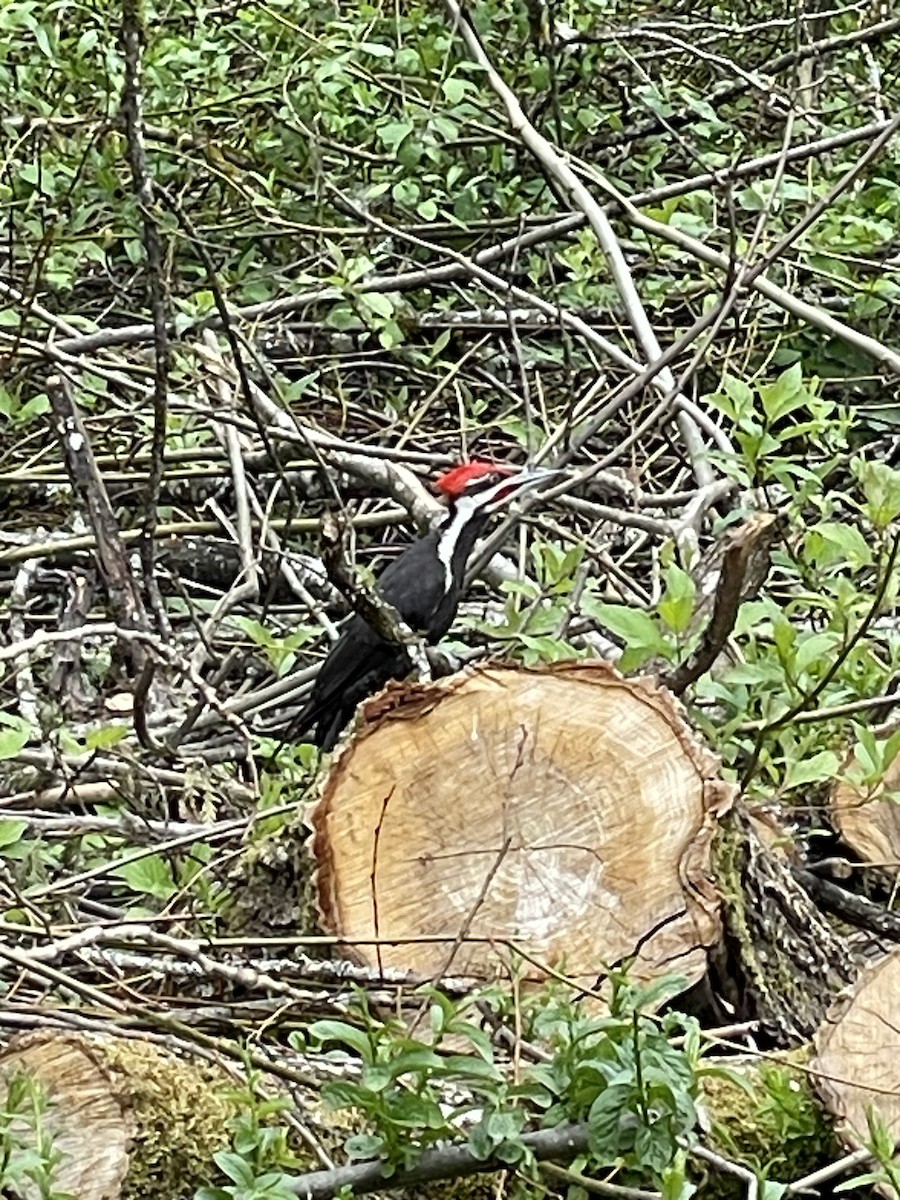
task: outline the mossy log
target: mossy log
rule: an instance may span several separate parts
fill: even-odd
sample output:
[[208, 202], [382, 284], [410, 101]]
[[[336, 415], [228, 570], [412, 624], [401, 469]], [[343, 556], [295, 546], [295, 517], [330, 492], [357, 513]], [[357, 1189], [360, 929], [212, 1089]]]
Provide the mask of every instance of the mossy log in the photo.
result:
[[781, 1045], [801, 1045], [813, 1035], [839, 991], [857, 977], [860, 968], [843, 937], [819, 911], [792, 871], [792, 842], [773, 819], [736, 805], [721, 826], [714, 853], [717, 885], [722, 895], [725, 938], [711, 952], [711, 972], [714, 992], [723, 995], [739, 1018], [759, 1020], [766, 1028], [768, 1036]]
[[[769, 1179], [789, 1184], [833, 1162], [842, 1155], [831, 1116], [817, 1096], [809, 1068], [812, 1046], [808, 1044], [775, 1059], [747, 1056], [727, 1061], [729, 1073], [705, 1076], [701, 1081], [701, 1100], [708, 1127], [703, 1144], [730, 1161], [739, 1163]], [[710, 1167], [707, 1179], [696, 1179], [700, 1200], [742, 1200], [747, 1194], [746, 1181]]]
[[[46, 1099], [42, 1125], [58, 1160], [53, 1178], [54, 1189], [84, 1200], [191, 1200], [197, 1188], [216, 1181], [213, 1154], [229, 1145], [228, 1121], [235, 1111], [231, 1077], [203, 1062], [179, 1059], [153, 1044], [118, 1038], [51, 1031], [17, 1035], [0, 1057], [0, 1093], [12, 1074], [25, 1075], [39, 1083]], [[802, 1055], [780, 1064], [747, 1061], [735, 1065], [746, 1080], [744, 1088], [719, 1077], [705, 1081], [702, 1100], [710, 1130], [705, 1140], [725, 1155], [768, 1170], [771, 1177], [788, 1181], [834, 1158], [835, 1148], [830, 1122], [810, 1088]], [[443, 1200], [465, 1196], [478, 1200], [497, 1194], [498, 1176], [484, 1173], [459, 1182], [450, 1177], [378, 1194], [399, 1196], [403, 1200]], [[314, 1126], [339, 1166], [345, 1160], [340, 1143], [356, 1128], [344, 1121], [324, 1129], [317, 1119]], [[710, 1176], [699, 1195], [721, 1200], [730, 1195], [728, 1177]], [[35, 1146], [34, 1128], [20, 1120], [15, 1133], [22, 1147]], [[38, 1190], [25, 1186], [22, 1200], [36, 1200]], [[309, 1170], [321, 1169], [310, 1154]]]

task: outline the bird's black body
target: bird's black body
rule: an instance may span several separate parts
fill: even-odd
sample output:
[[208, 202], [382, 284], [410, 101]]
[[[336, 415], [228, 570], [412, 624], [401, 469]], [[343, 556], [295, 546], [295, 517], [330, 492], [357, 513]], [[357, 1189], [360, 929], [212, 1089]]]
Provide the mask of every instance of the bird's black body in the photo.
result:
[[[493, 474], [482, 473], [470, 482], [468, 490], [456, 497], [441, 525], [411, 545], [383, 571], [377, 582], [378, 592], [394, 607], [409, 628], [434, 643], [444, 636], [451, 626], [459, 604], [467, 559], [496, 507], [539, 481], [534, 471], [510, 480], [507, 473], [496, 469]], [[331, 750], [361, 701], [381, 689], [389, 680], [405, 677], [413, 666], [406, 646], [383, 639], [359, 614], [351, 617], [319, 670], [309, 702], [291, 725], [296, 734], [312, 729], [312, 741], [323, 750]]]

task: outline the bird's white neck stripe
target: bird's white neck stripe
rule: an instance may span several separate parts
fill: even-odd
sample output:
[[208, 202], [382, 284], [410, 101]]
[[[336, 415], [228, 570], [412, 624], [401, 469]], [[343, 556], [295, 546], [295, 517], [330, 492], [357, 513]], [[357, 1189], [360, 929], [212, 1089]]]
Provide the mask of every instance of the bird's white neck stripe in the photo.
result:
[[438, 557], [444, 568], [445, 590], [449, 592], [454, 582], [453, 569], [453, 557], [462, 531], [480, 505], [477, 497], [462, 497], [456, 503], [453, 516], [449, 525], [441, 532], [438, 543]]

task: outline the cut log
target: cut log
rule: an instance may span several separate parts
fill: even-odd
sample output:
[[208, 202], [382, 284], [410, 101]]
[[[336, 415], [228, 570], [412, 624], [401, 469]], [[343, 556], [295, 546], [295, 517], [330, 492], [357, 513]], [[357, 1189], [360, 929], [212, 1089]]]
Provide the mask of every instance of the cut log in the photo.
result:
[[674, 698], [649, 681], [627, 680], [603, 664], [577, 663], [540, 670], [482, 668], [427, 686], [394, 686], [365, 705], [362, 724], [337, 756], [312, 816], [316, 891], [323, 928], [345, 940], [353, 956], [371, 966], [404, 968], [434, 978], [447, 974], [483, 980], [508, 971], [521, 950], [527, 977], [537, 981], [558, 970], [588, 989], [613, 965], [634, 957], [636, 979], [676, 973], [694, 982], [705, 973], [706, 947], [719, 936], [718, 898], [708, 880], [709, 848], [717, 817], [731, 802], [731, 788], [718, 778], [718, 760], [692, 735]]
[[815, 1038], [816, 1054], [813, 1064], [817, 1089], [836, 1122], [838, 1134], [850, 1149], [861, 1148], [869, 1139], [868, 1112], [873, 1109], [887, 1126], [896, 1144], [900, 1138], [900, 958], [899, 948], [863, 973], [848, 994], [837, 1003]]
[[[61, 1156], [54, 1178], [55, 1189], [88, 1200], [104, 1200], [118, 1196], [129, 1165], [128, 1147], [135, 1128], [130, 1108], [115, 1088], [112, 1075], [87, 1039], [77, 1035], [35, 1033], [15, 1036], [0, 1060], [0, 1093], [6, 1102], [8, 1084], [12, 1076], [21, 1075], [36, 1083], [48, 1109], [42, 1120], [51, 1137], [54, 1151]], [[29, 1107], [22, 1105], [16, 1125], [17, 1135], [25, 1145], [31, 1145]], [[25, 1184], [26, 1200], [39, 1194], [36, 1186]], [[35, 1105], [40, 1111], [42, 1101], [36, 1098]]]
[[[186, 1062], [147, 1042], [56, 1031], [39, 1031], [15, 1036], [0, 1057], [0, 1103], [7, 1096], [11, 1077], [22, 1076], [34, 1082], [47, 1100], [41, 1126], [51, 1134], [53, 1150], [61, 1156], [54, 1175], [54, 1190], [85, 1200], [118, 1200], [119, 1195], [153, 1195], [163, 1200], [192, 1196], [198, 1187], [211, 1182], [215, 1169], [211, 1156], [229, 1145], [228, 1121], [236, 1109], [228, 1093], [234, 1086], [233, 1078], [203, 1062]], [[27, 1112], [13, 1126], [24, 1145], [33, 1145], [34, 1121], [29, 1122]], [[40, 1194], [29, 1183], [22, 1194], [28, 1200]]]

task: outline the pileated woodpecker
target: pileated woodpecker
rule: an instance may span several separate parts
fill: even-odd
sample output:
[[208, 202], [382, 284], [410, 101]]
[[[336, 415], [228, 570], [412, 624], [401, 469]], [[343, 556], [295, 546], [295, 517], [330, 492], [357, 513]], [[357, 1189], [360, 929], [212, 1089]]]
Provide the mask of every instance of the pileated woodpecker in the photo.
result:
[[[437, 479], [436, 486], [449, 503], [449, 510], [440, 525], [414, 543], [386, 567], [376, 583], [382, 597], [395, 608], [407, 626], [433, 644], [446, 634], [457, 612], [468, 557], [491, 516], [520, 495], [554, 478], [558, 472], [535, 467], [520, 471], [492, 463], [475, 461], [458, 466]], [[360, 702], [383, 687], [391, 679], [404, 678], [412, 666], [406, 646], [386, 640], [358, 615], [351, 616], [318, 672], [309, 702], [291, 723], [292, 736], [313, 729], [312, 741], [323, 750], [331, 750]]]

